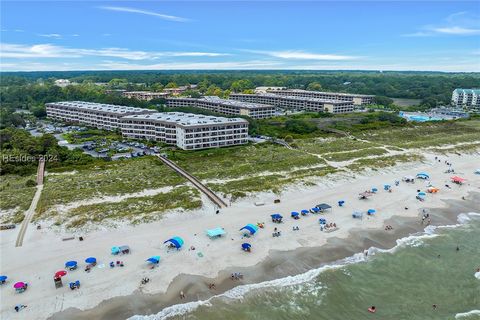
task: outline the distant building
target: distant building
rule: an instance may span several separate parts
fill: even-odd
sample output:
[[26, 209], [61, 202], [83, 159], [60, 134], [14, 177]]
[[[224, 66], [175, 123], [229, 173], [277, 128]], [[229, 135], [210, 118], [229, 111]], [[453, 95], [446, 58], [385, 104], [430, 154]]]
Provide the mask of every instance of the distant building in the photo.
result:
[[59, 87], [63, 87], [61, 88], [71, 85], [71, 82], [67, 79], [58, 79], [54, 81], [54, 84]]
[[353, 104], [357, 106], [361, 106], [371, 104], [374, 102], [374, 95], [366, 95], [345, 93], [327, 92], [311, 91], [296, 89], [288, 89], [286, 90], [267, 90], [268, 93], [273, 93], [278, 95], [311, 98], [323, 99], [327, 100], [346, 101], [353, 102]]
[[271, 93], [259, 94], [248, 94], [232, 93], [230, 95], [230, 99], [239, 101], [256, 103], [267, 104], [286, 109], [300, 110], [316, 112], [327, 112], [335, 114], [354, 112], [354, 106], [353, 102], [349, 101], [330, 100], [315, 98], [291, 96], [285, 96]]
[[266, 86], [262, 86], [260, 87], [256, 87], [255, 89], [255, 93], [267, 93], [267, 91], [271, 91], [271, 92], [280, 90], [284, 90], [287, 88], [285, 87], [281, 87], [269, 86], [271, 87]]
[[169, 107], [195, 107], [210, 111], [227, 115], [242, 115], [257, 119], [266, 118], [274, 116], [276, 109], [273, 105], [265, 104], [244, 102], [227, 99], [222, 99], [215, 96], [207, 96], [199, 99], [191, 98], [168, 98], [166, 105]]
[[176, 88], [165, 88], [164, 87], [163, 92], [168, 94], [169, 95], [179, 95], [185, 92], [185, 91], [193, 89], [197, 87], [197, 85], [190, 85], [186, 86], [180, 86]]
[[452, 105], [458, 108], [463, 108], [469, 111], [476, 112], [480, 112], [480, 89], [464, 89], [458, 88], [453, 91], [452, 96]]
[[128, 138], [160, 141], [187, 150], [193, 150], [238, 145], [247, 143], [248, 131], [248, 121], [240, 118], [226, 118], [176, 112], [166, 113], [159, 113], [154, 110], [114, 105], [78, 101], [46, 103], [47, 117], [61, 121], [78, 123], [88, 126], [109, 130], [121, 130], [123, 136]]
[[122, 96], [128, 98], [134, 98], [138, 100], [140, 100], [149, 101], [153, 99], [165, 98], [170, 94], [165, 92], [160, 92], [140, 91], [126, 91], [122, 93]]

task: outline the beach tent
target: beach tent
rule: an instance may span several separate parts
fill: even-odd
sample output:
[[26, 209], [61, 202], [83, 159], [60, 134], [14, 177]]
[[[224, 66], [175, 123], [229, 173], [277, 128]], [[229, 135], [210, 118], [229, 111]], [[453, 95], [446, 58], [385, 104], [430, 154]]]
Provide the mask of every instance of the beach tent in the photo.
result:
[[333, 208], [329, 205], [325, 203], [322, 203], [315, 206], [322, 212], [328, 209], [329, 209]]
[[251, 245], [252, 244], [247, 243], [243, 243], [242, 245], [242, 249], [245, 251], [250, 251]]
[[425, 180], [430, 178], [428, 174], [424, 172], [420, 172], [422, 173], [418, 173], [416, 176], [416, 177], [421, 179], [425, 179]]
[[95, 257], [90, 257], [86, 259], [85, 262], [86, 263], [91, 264], [95, 264], [97, 261]]
[[160, 260], [160, 256], [153, 256], [149, 258], [146, 261], [153, 264], [158, 264]]
[[311, 212], [316, 213], [320, 212], [320, 209], [316, 207], [312, 207], [314, 208], [311, 208]]
[[71, 268], [76, 268], [77, 266], [77, 261], [68, 261], [65, 263], [65, 267], [68, 268], [73, 269]]
[[54, 276], [54, 278], [60, 278], [66, 275], [68, 273], [64, 270], [59, 270], [61, 271], [57, 271]]
[[177, 236], [174, 237], [165, 241], [164, 244], [166, 243], [170, 243], [178, 249], [179, 249], [183, 246], [184, 242], [183, 239]]
[[302, 211], [301, 209], [301, 214], [304, 215], [308, 214], [309, 212], [309, 210], [303, 209]]
[[456, 176], [452, 176], [454, 177], [451, 177], [452, 182], [459, 184], [461, 184], [466, 181], [466, 179]]
[[117, 246], [115, 246], [111, 248], [111, 254], [116, 255], [120, 253], [120, 248]]
[[376, 213], [376, 210], [374, 209], [368, 209], [367, 213], [368, 215], [372, 215]]
[[276, 222], [278, 223], [282, 221], [283, 217], [283, 216], [277, 213], [278, 214], [273, 214], [271, 215], [272, 221], [272, 222]]
[[258, 226], [251, 224], [247, 224], [247, 225], [241, 228], [240, 231], [244, 230], [248, 230], [250, 233], [252, 235], [256, 233], [258, 229]]
[[8, 277], [3, 275], [1, 275], [0, 278], [0, 284], [4, 284]]
[[297, 212], [291, 212], [291, 217], [298, 217], [299, 215], [299, 213]]
[[211, 238], [221, 237], [221, 236], [226, 234], [225, 230], [223, 228], [217, 227], [218, 228], [210, 229], [206, 230], [207, 235]]
[[130, 252], [130, 247], [127, 245], [121, 245], [123, 246], [119, 246], [120, 252], [120, 253], [125, 254], [129, 254]]

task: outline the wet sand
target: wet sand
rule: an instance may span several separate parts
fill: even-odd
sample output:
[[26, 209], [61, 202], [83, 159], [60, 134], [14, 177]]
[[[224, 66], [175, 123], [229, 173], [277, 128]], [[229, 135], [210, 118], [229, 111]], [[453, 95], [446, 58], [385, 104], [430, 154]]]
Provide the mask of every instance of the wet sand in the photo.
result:
[[[326, 244], [320, 247], [304, 247], [289, 251], [270, 251], [268, 257], [253, 267], [241, 268], [231, 268], [221, 271], [215, 279], [182, 274], [176, 277], [167, 289], [166, 293], [156, 294], [144, 294], [138, 291], [128, 296], [117, 297], [104, 301], [94, 308], [83, 311], [71, 308], [56, 314], [49, 318], [53, 320], [68, 319], [126, 319], [135, 315], [147, 315], [156, 314], [166, 307], [178, 304], [207, 299], [213, 296], [218, 295], [242, 284], [252, 284], [299, 274], [335, 262], [372, 247], [387, 249], [394, 247], [397, 239], [423, 231], [426, 226], [421, 224], [422, 211], [420, 209], [416, 218], [395, 216], [387, 220], [385, 225], [392, 225], [394, 229], [390, 231], [378, 230], [352, 229], [347, 238], [343, 239], [333, 237], [328, 239]], [[480, 193], [472, 192], [463, 200], [445, 200], [445, 208], [426, 208], [432, 220], [431, 225], [436, 226], [457, 224], [457, 217], [460, 213], [475, 212], [480, 211]], [[239, 281], [232, 281], [229, 276], [234, 272], [239, 272], [244, 275], [244, 279]], [[213, 290], [208, 289], [208, 283], [215, 283], [217, 289]], [[185, 292], [186, 299], [179, 299], [179, 291]]]

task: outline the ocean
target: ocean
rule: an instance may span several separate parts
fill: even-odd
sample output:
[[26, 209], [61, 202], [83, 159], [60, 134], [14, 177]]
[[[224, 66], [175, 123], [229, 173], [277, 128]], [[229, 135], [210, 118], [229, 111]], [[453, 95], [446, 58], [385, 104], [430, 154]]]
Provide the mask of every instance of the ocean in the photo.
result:
[[[256, 284], [239, 286], [208, 300], [194, 302], [168, 307], [156, 315], [131, 317], [136, 320], [186, 319], [191, 320], [242, 320], [246, 319], [277, 320], [285, 319], [318, 320], [355, 320], [370, 319], [395, 320], [462, 319], [467, 320], [480, 319], [480, 273], [475, 273], [480, 266], [480, 213], [469, 213], [458, 216], [459, 224], [441, 227], [427, 227], [424, 233], [410, 236], [397, 240], [397, 246], [388, 250], [369, 248], [367, 258], [363, 252], [330, 265], [326, 265], [302, 274]], [[377, 308], [375, 313], [368, 312], [368, 308], [373, 305]]]

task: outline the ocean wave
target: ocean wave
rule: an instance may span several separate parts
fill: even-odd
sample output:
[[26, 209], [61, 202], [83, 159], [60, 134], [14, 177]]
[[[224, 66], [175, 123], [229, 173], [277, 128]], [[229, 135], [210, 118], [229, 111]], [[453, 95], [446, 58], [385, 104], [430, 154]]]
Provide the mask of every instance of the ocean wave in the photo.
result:
[[[459, 224], [454, 225], [436, 226], [427, 226], [422, 233], [412, 235], [402, 238], [396, 240], [396, 245], [389, 249], [382, 249], [375, 247], [371, 247], [362, 253], [357, 253], [351, 256], [330, 264], [300, 274], [262, 282], [237, 286], [221, 294], [213, 296], [206, 300], [202, 300], [175, 305], [165, 308], [157, 314], [143, 316], [139, 314], [129, 318], [129, 320], [164, 320], [176, 316], [180, 316], [192, 312], [202, 306], [212, 306], [212, 300], [218, 298], [237, 300], [242, 298], [248, 293], [257, 290], [269, 288], [276, 288], [287, 287], [307, 283], [315, 279], [324, 271], [341, 268], [351, 264], [367, 261], [368, 257], [380, 253], [395, 253], [398, 249], [408, 247], [416, 247], [424, 245], [424, 239], [431, 239], [439, 236], [436, 231], [443, 228], [455, 228], [469, 222], [472, 217], [480, 217], [480, 213], [469, 213], [465, 214], [461, 213], [458, 217]], [[473, 314], [479, 310], [472, 310]], [[461, 318], [463, 314], [458, 314]]]
[[458, 319], [471, 318], [471, 316], [473, 316], [480, 315], [480, 310], [473, 310], [466, 312], [462, 313], [458, 313], [455, 315], [455, 319]]

